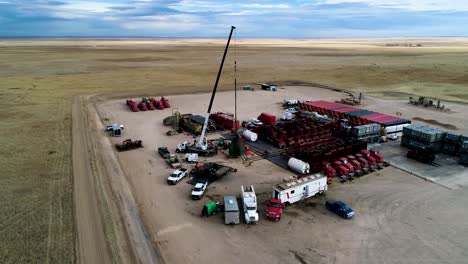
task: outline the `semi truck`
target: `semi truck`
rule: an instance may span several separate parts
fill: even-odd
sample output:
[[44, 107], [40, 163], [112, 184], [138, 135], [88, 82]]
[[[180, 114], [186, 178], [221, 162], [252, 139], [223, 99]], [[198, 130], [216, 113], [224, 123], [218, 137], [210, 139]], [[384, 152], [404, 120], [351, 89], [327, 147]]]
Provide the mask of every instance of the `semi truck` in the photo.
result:
[[248, 224], [257, 224], [259, 219], [257, 208], [257, 201], [255, 191], [253, 186], [251, 185], [250, 187], [244, 188], [244, 186], [241, 186], [241, 191], [243, 207], [244, 215], [245, 222]]
[[283, 183], [276, 185], [273, 189], [272, 198], [280, 200], [283, 203], [287, 203], [291, 204], [316, 195], [324, 192], [328, 189], [327, 180], [327, 176], [321, 173], [317, 173], [312, 175], [300, 178], [296, 180]]

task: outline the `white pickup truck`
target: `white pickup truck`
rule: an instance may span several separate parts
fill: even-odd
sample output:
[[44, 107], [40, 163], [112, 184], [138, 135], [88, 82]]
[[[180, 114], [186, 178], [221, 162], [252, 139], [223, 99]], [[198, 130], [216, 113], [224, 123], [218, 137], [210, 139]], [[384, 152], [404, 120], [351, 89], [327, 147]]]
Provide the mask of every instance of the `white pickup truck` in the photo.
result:
[[176, 170], [170, 174], [170, 175], [167, 180], [167, 183], [170, 185], [174, 185], [182, 179], [187, 175], [188, 175], [188, 169], [182, 168], [177, 170]]
[[191, 194], [192, 198], [192, 200], [200, 200], [203, 195], [208, 185], [208, 182], [204, 182], [206, 183], [196, 183], [192, 190]]

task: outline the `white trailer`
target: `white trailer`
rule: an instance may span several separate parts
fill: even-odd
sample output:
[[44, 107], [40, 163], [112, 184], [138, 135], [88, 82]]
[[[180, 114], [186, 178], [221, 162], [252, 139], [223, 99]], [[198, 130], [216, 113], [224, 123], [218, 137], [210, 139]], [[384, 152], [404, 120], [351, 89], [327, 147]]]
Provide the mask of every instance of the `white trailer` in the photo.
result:
[[304, 177], [297, 180], [287, 182], [279, 184], [273, 188], [272, 197], [273, 198], [281, 200], [282, 203], [287, 203], [291, 204], [302, 200], [316, 195], [316, 194], [325, 192], [327, 189], [327, 179], [326, 175], [319, 173]]
[[243, 207], [245, 222], [248, 224], [255, 224], [258, 222], [259, 218], [257, 208], [257, 203], [255, 191], [253, 186], [251, 184], [250, 188], [245, 188], [244, 190], [244, 186], [241, 186], [241, 191]]

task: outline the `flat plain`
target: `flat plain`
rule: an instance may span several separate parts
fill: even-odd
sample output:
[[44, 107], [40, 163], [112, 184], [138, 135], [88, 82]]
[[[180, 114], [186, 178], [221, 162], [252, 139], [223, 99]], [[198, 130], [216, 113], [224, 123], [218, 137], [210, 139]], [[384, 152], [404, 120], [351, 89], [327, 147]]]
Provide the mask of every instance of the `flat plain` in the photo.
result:
[[[1, 177], [0, 212], [0, 263], [37, 262], [67, 263], [76, 261], [76, 229], [74, 221], [72, 164], [71, 159], [71, 113], [73, 96], [80, 95], [123, 93], [186, 94], [211, 90], [216, 76], [225, 40], [195, 40], [191, 39], [165, 40], [1, 40], [0, 45], [0, 143], [3, 150], [0, 154]], [[237, 60], [237, 78], [239, 85], [267, 82], [290, 84], [316, 83], [384, 98], [404, 99], [411, 95], [435, 97], [446, 101], [468, 102], [468, 60], [468, 39], [442, 39], [341, 40], [255, 40], [242, 39], [233, 41], [222, 78], [221, 89], [232, 89], [234, 73], [232, 61]]]

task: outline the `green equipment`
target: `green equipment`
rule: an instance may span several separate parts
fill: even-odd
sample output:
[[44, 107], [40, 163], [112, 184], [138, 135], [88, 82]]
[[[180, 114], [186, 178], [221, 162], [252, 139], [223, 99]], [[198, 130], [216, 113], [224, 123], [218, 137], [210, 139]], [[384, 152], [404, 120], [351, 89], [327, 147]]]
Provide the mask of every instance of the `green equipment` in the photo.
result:
[[203, 206], [202, 215], [203, 216], [207, 217], [213, 215], [215, 215], [217, 213], [219, 206], [219, 202], [208, 202]]
[[148, 98], [144, 97], [143, 96], [142, 101], [146, 103], [150, 103], [151, 102]]

